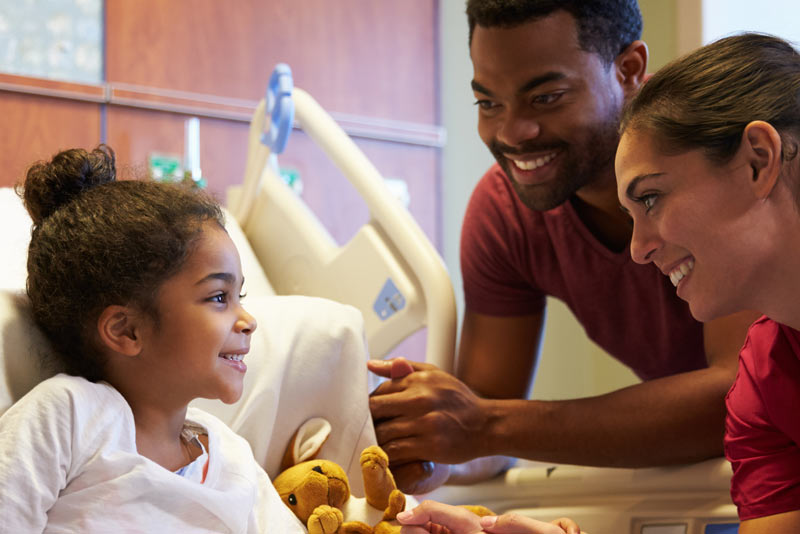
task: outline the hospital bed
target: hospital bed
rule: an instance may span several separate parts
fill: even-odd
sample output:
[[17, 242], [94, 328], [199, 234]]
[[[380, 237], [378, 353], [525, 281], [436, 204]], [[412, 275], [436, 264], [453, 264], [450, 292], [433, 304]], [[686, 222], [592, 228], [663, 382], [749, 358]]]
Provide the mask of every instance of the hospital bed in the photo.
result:
[[[288, 391], [288, 384], [303, 383], [312, 389], [335, 383], [337, 397], [361, 404], [353, 409], [363, 420], [346, 434], [352, 443], [331, 443], [330, 450], [347, 451], [340, 463], [348, 464], [350, 452], [375, 439], [364, 400], [368, 387], [360, 354], [359, 332], [363, 329], [371, 358], [381, 357], [418, 328], [427, 327], [426, 360], [448, 370], [452, 368], [456, 330], [456, 312], [452, 286], [440, 257], [406, 209], [392, 197], [379, 172], [311, 96], [293, 85], [288, 68], [280, 67], [273, 74], [264, 99], [258, 105], [251, 120], [247, 163], [243, 184], [228, 191], [229, 231], [241, 253], [250, 302], [257, 310], [261, 325], [255, 336], [270, 329], [281, 334], [273, 339], [253, 340], [251, 352], [275, 353], [286, 350], [312, 360], [263, 363], [247, 374], [251, 396], [238, 406], [227, 407], [217, 413], [251, 441], [257, 458], [264, 458], [269, 472], [293, 428], [281, 428], [284, 406], [308, 410], [294, 418], [315, 415], [304, 391]], [[514, 511], [543, 520], [569, 515], [592, 534], [727, 534], [737, 532], [736, 511], [729, 498], [730, 465], [721, 458], [693, 465], [645, 469], [594, 468], [522, 462], [498, 478], [471, 486], [446, 486], [424, 497], [456, 504], [484, 504], [497, 512]], [[280, 177], [276, 158], [297, 126], [307, 133], [328, 155], [366, 201], [371, 218], [347, 244], [338, 246], [321, 223]], [[23, 228], [25, 232], [7, 232], [0, 240], [4, 252], [9, 249], [0, 295], [0, 345], [5, 354], [0, 372], [0, 413], [46, 374], [20, 355], [41, 346], [43, 340], [29, 321], [20, 292], [24, 284], [24, 257], [28, 237], [27, 215], [8, 190], [0, 192], [4, 228]], [[273, 294], [323, 297], [356, 307], [361, 314], [303, 297], [269, 297]], [[355, 360], [345, 358], [344, 352], [359, 352]], [[322, 373], [323, 358], [334, 362]], [[269, 375], [259, 386], [258, 375]], [[341, 413], [342, 426], [349, 420]]]

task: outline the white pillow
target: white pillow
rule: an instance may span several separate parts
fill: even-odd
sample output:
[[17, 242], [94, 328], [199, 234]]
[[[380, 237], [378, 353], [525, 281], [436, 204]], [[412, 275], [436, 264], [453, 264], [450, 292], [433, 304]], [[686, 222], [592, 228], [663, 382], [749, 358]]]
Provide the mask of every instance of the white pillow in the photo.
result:
[[31, 316], [27, 296], [20, 292], [2, 289], [0, 293], [0, 415], [6, 411], [10, 406], [43, 379], [56, 373], [56, 369], [52, 360], [49, 344], [34, 323]]

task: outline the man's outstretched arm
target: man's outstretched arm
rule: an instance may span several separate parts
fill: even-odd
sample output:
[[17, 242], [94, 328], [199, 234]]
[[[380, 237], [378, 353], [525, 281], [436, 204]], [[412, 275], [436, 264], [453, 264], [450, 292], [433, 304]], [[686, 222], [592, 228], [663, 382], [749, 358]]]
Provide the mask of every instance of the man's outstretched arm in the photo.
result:
[[472, 352], [462, 347], [458, 369], [465, 382], [425, 364], [414, 364], [418, 370], [404, 378], [385, 383], [370, 400], [379, 441], [396, 465], [421, 459], [453, 464], [484, 456], [505, 455], [552, 462], [600, 466], [640, 467], [690, 462], [721, 455], [724, 426], [724, 397], [735, 376], [739, 349], [755, 313], [742, 313], [707, 323], [704, 330], [709, 368], [653, 380], [597, 397], [560, 401], [536, 401], [489, 398], [504, 395], [523, 384], [519, 360], [499, 351], [491, 353], [485, 340], [487, 328], [496, 336], [508, 335], [498, 323], [504, 319], [473, 314], [466, 315], [463, 341], [470, 336], [484, 340], [477, 344], [483, 350]]

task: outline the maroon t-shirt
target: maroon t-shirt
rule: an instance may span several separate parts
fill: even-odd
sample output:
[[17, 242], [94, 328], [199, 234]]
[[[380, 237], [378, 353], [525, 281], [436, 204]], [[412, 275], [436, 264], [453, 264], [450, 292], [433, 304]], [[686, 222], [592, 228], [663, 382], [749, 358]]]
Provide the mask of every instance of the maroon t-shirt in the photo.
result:
[[540, 311], [545, 307], [545, 296], [550, 295], [566, 303], [591, 339], [617, 359], [631, 368], [641, 379], [646, 380], [707, 367], [704, 351], [702, 324], [692, 318], [687, 304], [678, 298], [670, 280], [651, 264], [641, 266], [632, 261], [629, 250], [612, 252], [596, 239], [581, 221], [570, 202], [548, 211], [538, 212], [528, 208], [519, 200], [510, 182], [497, 164], [485, 173], [472, 195], [464, 220], [461, 239], [461, 262], [466, 305], [470, 311], [495, 316], [527, 315]]
[[800, 419], [797, 414], [800, 403], [800, 332], [771, 320], [763, 316], [751, 326], [740, 354], [737, 377], [726, 398], [728, 413], [726, 421], [725, 452], [733, 468], [731, 495], [742, 521], [800, 509]]

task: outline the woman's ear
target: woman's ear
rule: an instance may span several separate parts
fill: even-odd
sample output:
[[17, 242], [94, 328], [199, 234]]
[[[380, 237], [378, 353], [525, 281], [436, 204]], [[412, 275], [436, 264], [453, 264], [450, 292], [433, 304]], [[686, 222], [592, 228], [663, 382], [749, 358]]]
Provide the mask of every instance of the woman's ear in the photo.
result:
[[100, 340], [108, 349], [126, 356], [137, 356], [142, 350], [141, 328], [141, 314], [137, 313], [128, 306], [110, 305], [101, 312], [97, 322], [97, 329]]
[[637, 40], [630, 44], [623, 52], [619, 54], [615, 60], [615, 65], [617, 78], [625, 93], [626, 98], [631, 98], [638, 90], [647, 77], [648, 50], [645, 41]]
[[740, 149], [744, 151], [743, 155], [746, 162], [750, 167], [752, 174], [750, 186], [756, 198], [761, 199], [766, 199], [772, 191], [777, 183], [781, 173], [783, 164], [781, 137], [775, 128], [765, 121], [753, 121], [746, 126], [744, 131]]

